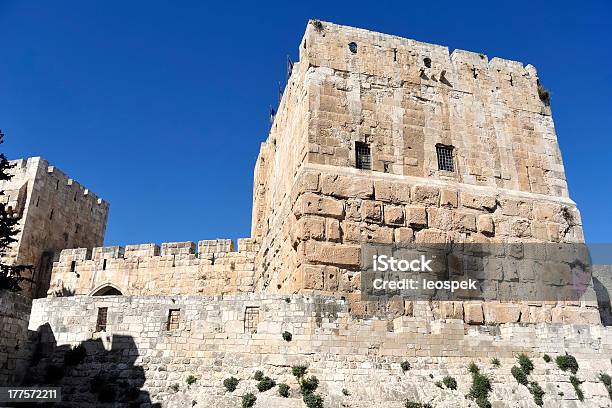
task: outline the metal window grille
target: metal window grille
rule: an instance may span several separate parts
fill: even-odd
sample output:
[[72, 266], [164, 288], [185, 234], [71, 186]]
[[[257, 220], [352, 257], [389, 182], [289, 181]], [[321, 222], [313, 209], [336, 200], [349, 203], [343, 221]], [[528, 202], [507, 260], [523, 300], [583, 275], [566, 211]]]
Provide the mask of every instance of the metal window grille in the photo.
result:
[[358, 169], [362, 169], [371, 170], [371, 157], [370, 148], [367, 143], [356, 142], [355, 146], [356, 158], [356, 166]]
[[451, 172], [454, 172], [453, 155], [453, 146], [447, 146], [437, 145], [436, 148], [438, 164], [438, 169]]
[[107, 321], [108, 312], [108, 308], [106, 307], [99, 307], [98, 310], [97, 320], [96, 327], [96, 332], [99, 332], [106, 331]]
[[257, 332], [257, 326], [259, 322], [259, 307], [248, 307], [245, 309], [244, 328], [244, 332], [247, 333], [253, 334]]
[[181, 309], [170, 309], [169, 311], [167, 325], [167, 330], [170, 331], [179, 329], [180, 310]]

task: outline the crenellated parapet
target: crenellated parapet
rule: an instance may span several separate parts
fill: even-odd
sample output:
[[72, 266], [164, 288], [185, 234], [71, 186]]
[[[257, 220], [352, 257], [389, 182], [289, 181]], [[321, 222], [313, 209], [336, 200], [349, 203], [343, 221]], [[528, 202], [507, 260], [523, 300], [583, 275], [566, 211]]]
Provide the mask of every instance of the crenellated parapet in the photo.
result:
[[69, 249], [62, 251], [58, 262], [54, 263], [49, 296], [60, 296], [84, 294], [90, 295], [103, 294], [107, 288], [114, 288], [125, 295], [217, 294], [240, 292], [252, 290], [255, 254], [259, 246], [253, 239], [238, 239], [238, 251], [234, 249], [233, 241], [229, 239], [205, 240], [197, 242], [170, 242], [159, 245], [155, 243], [105, 247]]

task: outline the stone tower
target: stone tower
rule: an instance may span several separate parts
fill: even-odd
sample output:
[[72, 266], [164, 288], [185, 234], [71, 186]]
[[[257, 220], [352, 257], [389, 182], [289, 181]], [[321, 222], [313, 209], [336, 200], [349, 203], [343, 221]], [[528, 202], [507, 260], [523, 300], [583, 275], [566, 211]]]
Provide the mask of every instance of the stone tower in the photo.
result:
[[533, 66], [462, 50], [449, 51], [446, 47], [325, 22], [310, 21], [299, 48], [300, 57], [291, 74], [267, 141], [262, 144], [255, 170], [252, 236], [262, 243], [257, 260], [259, 288], [273, 291], [337, 293], [358, 298], [360, 275], [360, 248], [363, 243], [583, 243], [583, 234], [579, 212], [569, 195], [549, 104]]
[[11, 262], [33, 266], [32, 282], [22, 282], [23, 295], [34, 298], [46, 297], [53, 263], [58, 260], [61, 250], [68, 248], [100, 246], [103, 242], [109, 207], [108, 203], [98, 197], [40, 157], [31, 158], [12, 161], [15, 166], [12, 170], [13, 178], [7, 182], [0, 182], [0, 190], [4, 191], [3, 199], [7, 207], [15, 216], [20, 218], [18, 239], [7, 256], [7, 262]]

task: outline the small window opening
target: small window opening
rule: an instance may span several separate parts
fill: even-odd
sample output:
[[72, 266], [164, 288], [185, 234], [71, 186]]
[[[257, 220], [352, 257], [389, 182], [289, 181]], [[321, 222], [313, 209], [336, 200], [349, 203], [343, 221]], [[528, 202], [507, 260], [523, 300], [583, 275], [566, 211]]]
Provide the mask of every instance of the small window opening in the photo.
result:
[[437, 145], [436, 148], [438, 163], [438, 169], [445, 171], [454, 172], [453, 155], [453, 146]]
[[59, 188], [59, 180], [57, 180], [56, 183], [56, 190], [60, 189]]
[[251, 334], [257, 333], [257, 326], [259, 322], [259, 307], [246, 307], [245, 311], [244, 326], [244, 332]]
[[80, 229], [80, 224], [76, 224], [75, 229], [75, 233], [78, 234]]
[[510, 76], [510, 85], [513, 86], [513, 77], [511, 73]]
[[106, 270], [107, 266], [107, 261], [105, 258], [103, 261], [103, 265], [102, 269], [105, 270]]
[[167, 323], [167, 330], [170, 331], [177, 330], [179, 329], [180, 313], [180, 309], [170, 309], [169, 311]]
[[76, 191], [73, 199], [75, 201], [77, 201], [77, 194], [78, 194]]
[[96, 332], [99, 332], [106, 331], [107, 324], [108, 308], [106, 307], [99, 307], [98, 310], [97, 320], [96, 327]]
[[426, 68], [431, 68], [431, 64], [432, 62], [430, 58], [429, 57], [425, 57], [427, 58], [424, 58], [423, 62]]
[[54, 212], [53, 208], [50, 213], [49, 218], [51, 221], [53, 218]]
[[394, 62], [398, 61], [397, 60], [397, 50], [395, 47], [393, 50], [394, 55], [393, 58]]
[[385, 173], [389, 173], [390, 167], [390, 163], [386, 162], [384, 162], [383, 165], [383, 170]]
[[76, 268], [76, 261], [72, 260], [74, 261], [71, 261], [70, 272], [75, 272]]
[[35, 206], [38, 207], [39, 205], [40, 197], [37, 197], [36, 203]]
[[473, 78], [476, 79], [478, 77], [478, 73], [476, 67], [473, 67], [472, 70], [473, 74]]
[[356, 163], [356, 167], [360, 169], [371, 170], [371, 155], [370, 148], [369, 144], [360, 142], [356, 142], [355, 145]]
[[350, 42], [348, 45], [349, 49], [351, 53], [356, 54], [357, 52], [357, 44], [354, 42]]

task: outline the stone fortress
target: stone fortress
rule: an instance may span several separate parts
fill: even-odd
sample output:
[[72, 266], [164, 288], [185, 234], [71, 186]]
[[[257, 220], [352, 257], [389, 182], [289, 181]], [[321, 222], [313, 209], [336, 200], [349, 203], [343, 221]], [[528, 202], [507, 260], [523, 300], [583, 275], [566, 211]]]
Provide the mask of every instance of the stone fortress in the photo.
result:
[[[303, 363], [318, 380], [325, 407], [404, 407], [407, 400], [439, 407], [477, 406], [467, 395], [473, 380], [467, 365], [474, 361], [493, 382], [488, 398], [494, 407], [536, 407], [529, 387], [518, 384], [510, 372], [518, 353], [526, 353], [536, 364], [529, 381], [537, 381], [544, 391], [544, 406], [609, 407], [612, 400], [598, 374], [612, 372], [612, 334], [592, 286], [575, 301], [413, 301], [396, 295], [384, 302], [364, 301], [361, 291], [363, 244], [512, 244], [526, 254], [528, 244], [579, 245], [584, 243], [580, 214], [569, 194], [549, 104], [541, 92], [536, 68], [521, 63], [440, 46], [325, 22], [310, 21], [267, 140], [262, 145], [254, 170], [252, 237], [238, 240], [237, 251], [228, 239], [101, 247], [109, 206], [38, 158], [18, 162], [16, 176], [6, 188], [12, 208], [22, 216], [23, 231], [16, 252], [22, 261], [35, 265], [35, 287], [25, 294], [33, 298], [30, 317], [19, 312], [30, 308], [24, 299], [0, 302], [0, 318], [6, 330], [0, 349], [0, 383], [39, 379], [62, 359], [67, 346], [85, 344], [88, 354], [83, 361], [60, 376], [67, 407], [99, 406], [101, 397], [87, 384], [103, 365], [124, 382], [109, 380], [118, 401], [130, 400], [122, 388], [139, 387], [142, 406], [186, 407], [197, 406], [238, 407], [242, 395], [252, 391], [261, 407], [305, 407], [290, 367]], [[532, 267], [518, 270], [503, 264], [486, 278], [502, 289], [523, 278], [528, 284], [560, 285], [558, 270]], [[580, 366], [578, 373], [585, 398], [581, 401], [568, 373], [541, 359], [544, 354], [554, 356], [573, 354]], [[277, 389], [259, 393], [252, 378], [256, 369], [291, 387], [289, 398], [279, 397]], [[226, 392], [222, 381], [232, 375], [240, 380], [237, 391]], [[435, 384], [448, 375], [457, 379], [457, 391]], [[410, 362], [411, 370], [404, 372], [401, 362]], [[190, 375], [198, 379], [194, 385], [185, 382]]]

